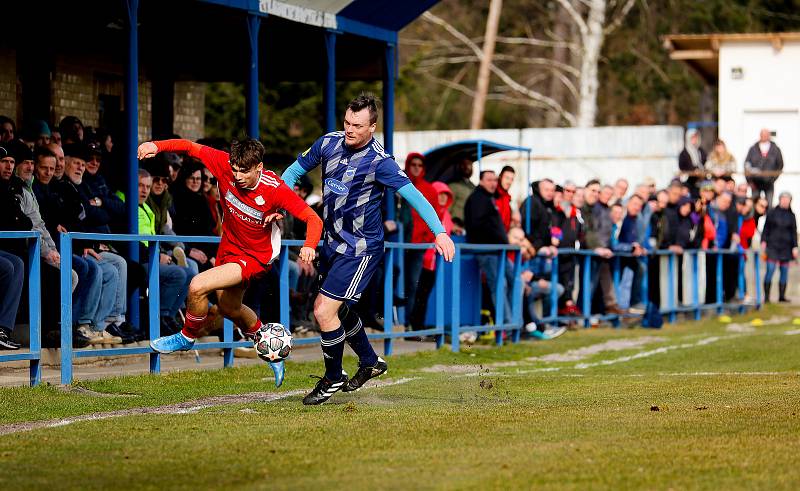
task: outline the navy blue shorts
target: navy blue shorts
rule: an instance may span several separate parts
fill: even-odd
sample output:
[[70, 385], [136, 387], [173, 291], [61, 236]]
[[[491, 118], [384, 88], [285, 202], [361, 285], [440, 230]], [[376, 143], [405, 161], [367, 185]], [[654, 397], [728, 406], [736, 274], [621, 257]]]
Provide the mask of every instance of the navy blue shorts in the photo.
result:
[[321, 278], [320, 293], [330, 298], [345, 302], [354, 302], [359, 300], [363, 291], [367, 288], [374, 273], [382, 262], [384, 251], [375, 254], [358, 257], [346, 256], [335, 252], [323, 246], [320, 256], [320, 266], [319, 270]]

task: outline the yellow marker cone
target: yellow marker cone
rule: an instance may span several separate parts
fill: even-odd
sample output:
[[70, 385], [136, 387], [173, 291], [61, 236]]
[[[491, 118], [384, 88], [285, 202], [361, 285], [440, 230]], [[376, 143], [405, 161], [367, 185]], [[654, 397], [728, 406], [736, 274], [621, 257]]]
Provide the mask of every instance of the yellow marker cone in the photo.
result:
[[750, 323], [751, 325], [755, 327], [759, 327], [764, 325], [764, 321], [763, 320], [759, 318], [754, 318]]
[[724, 323], [730, 323], [732, 322], [732, 318], [730, 316], [726, 315], [720, 315], [718, 318], [719, 322]]
[[793, 325], [800, 325], [800, 318], [794, 318], [792, 322]]

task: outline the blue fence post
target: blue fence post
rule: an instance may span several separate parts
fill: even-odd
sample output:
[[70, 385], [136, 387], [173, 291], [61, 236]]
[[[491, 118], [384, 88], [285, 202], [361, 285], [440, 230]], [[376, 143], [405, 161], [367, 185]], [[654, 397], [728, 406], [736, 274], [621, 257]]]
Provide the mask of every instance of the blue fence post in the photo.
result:
[[639, 258], [638, 260], [643, 267], [642, 268], [643, 273], [642, 276], [642, 283], [641, 288], [642, 302], [645, 308], [645, 316], [650, 302], [649, 299], [649, 258], [646, 254], [645, 256]]
[[[394, 296], [393, 285], [393, 279], [394, 259], [393, 250], [389, 249], [384, 255], [385, 260], [384, 283], [384, 306], [383, 310], [384, 316], [384, 334], [391, 334], [393, 330], [393, 300]], [[393, 345], [391, 336], [384, 339], [384, 354], [388, 356], [392, 354], [392, 349]]]
[[550, 290], [550, 310], [549, 314], [554, 324], [557, 322], [558, 298], [557, 288], [559, 277], [558, 273], [559, 261], [558, 255], [552, 256], [551, 265]]
[[512, 303], [512, 309], [514, 321], [519, 327], [512, 332], [512, 342], [517, 344], [520, 340], [523, 327], [523, 317], [522, 306], [523, 300], [521, 272], [522, 254], [520, 249], [515, 254], [513, 273], [514, 281]]
[[326, 29], [325, 34], [326, 62], [326, 74], [323, 97], [325, 109], [325, 128], [326, 132], [330, 132], [335, 131], [336, 127], [336, 48], [337, 32]]
[[[407, 316], [411, 314], [406, 308], [408, 304], [408, 299], [406, 299], [405, 284], [406, 275], [405, 266], [405, 249], [397, 248], [389, 251], [394, 254], [398, 273], [396, 279], [396, 285], [395, 289], [397, 298], [404, 299], [398, 310], [398, 319], [401, 324], [406, 325]], [[402, 223], [397, 222], [397, 242], [403, 243], [404, 232]]]
[[[149, 241], [148, 259], [149, 263], [148, 278], [148, 297], [149, 339], [153, 340], [159, 337], [160, 333], [160, 293], [159, 270], [160, 258], [158, 241]], [[160, 373], [160, 353], [154, 351], [149, 354], [150, 369], [150, 373]]]
[[701, 320], [701, 312], [699, 298], [699, 279], [698, 275], [699, 251], [694, 251], [692, 258], [693, 260], [692, 266], [693, 280], [693, 296], [694, 316], [695, 320]]
[[223, 366], [227, 368], [234, 366], [234, 354], [232, 345], [233, 341], [233, 323], [229, 318], [224, 318], [223, 323], [223, 343], [226, 345], [223, 349]]
[[67, 233], [60, 233], [60, 252], [63, 258], [67, 258], [67, 263], [69, 267], [62, 266], [60, 270], [61, 314], [61, 383], [65, 385], [72, 383], [72, 300], [71, 278], [72, 245], [71, 236]]
[[[126, 125], [126, 145], [127, 181], [125, 185], [127, 225], [127, 233], [138, 234], [138, 161], [137, 152], [139, 132], [139, 86], [138, 16], [139, 0], [126, 0], [128, 28], [127, 62], [125, 66], [124, 101]], [[140, 321], [138, 288], [134, 288], [128, 300], [128, 321], [135, 326], [139, 325]], [[128, 250], [128, 258], [135, 263], [139, 261], [139, 250], [137, 244], [132, 244]]]
[[497, 276], [495, 289], [496, 293], [494, 301], [495, 305], [495, 340], [497, 345], [503, 345], [503, 331], [502, 326], [505, 322], [506, 290], [506, 273], [505, 250], [500, 250], [498, 257]]
[[762, 305], [761, 294], [760, 262], [760, 256], [759, 251], [753, 251], [754, 266], [755, 286], [755, 303], [756, 309], [760, 309]]
[[280, 322], [286, 328], [290, 327], [290, 316], [291, 310], [289, 298], [289, 270], [288, 266], [289, 256], [288, 254], [289, 250], [288, 246], [283, 245], [279, 254], [279, 300], [280, 312], [279, 316]]
[[248, 14], [246, 19], [249, 44], [249, 60], [247, 68], [246, 89], [246, 129], [249, 138], [259, 139], [260, 134], [259, 122], [259, 35], [261, 20], [260, 16], [252, 14]]
[[716, 275], [716, 292], [717, 314], [722, 314], [723, 310], [723, 256], [721, 252], [717, 252], [715, 277]]
[[[40, 270], [41, 266], [40, 251], [41, 238], [37, 235], [31, 242], [29, 250], [29, 322], [30, 354], [35, 355], [35, 359], [31, 359], [29, 366], [30, 386], [37, 386], [41, 381], [41, 277]], [[71, 286], [71, 267], [69, 267], [70, 277], [70, 288]], [[71, 264], [71, 254], [68, 263]], [[68, 327], [71, 329], [71, 322]]]
[[587, 254], [584, 258], [584, 265], [582, 277], [582, 286], [581, 290], [582, 294], [582, 298], [581, 307], [584, 318], [584, 327], [587, 328], [591, 326], [591, 299], [592, 295], [591, 288], [591, 256]]
[[436, 291], [435, 302], [435, 326], [438, 333], [435, 337], [436, 343], [436, 348], [439, 349], [443, 346], [444, 342], [444, 260], [442, 256], [437, 254], [436, 257], [436, 270], [435, 287]]
[[460, 349], [460, 307], [461, 301], [460, 297], [461, 281], [461, 249], [456, 242], [453, 263], [451, 300], [451, 350], [457, 353]]
[[740, 301], [740, 304], [738, 309], [740, 314], [745, 312], [745, 306], [743, 302], [745, 295], [746, 288], [745, 269], [745, 254], [742, 249], [742, 252], [736, 256], [738, 260], [738, 294], [737, 296]]
[[[612, 273], [612, 280], [615, 297], [618, 303], [621, 296], [620, 287], [620, 258], [615, 255], [611, 263]], [[612, 327], [620, 327], [621, 323], [620, 324], [621, 315], [616, 315], [612, 320]]]
[[675, 277], [675, 260], [676, 256], [673, 252], [668, 255], [668, 302], [669, 316], [668, 318], [670, 323], [674, 323], [676, 319]]

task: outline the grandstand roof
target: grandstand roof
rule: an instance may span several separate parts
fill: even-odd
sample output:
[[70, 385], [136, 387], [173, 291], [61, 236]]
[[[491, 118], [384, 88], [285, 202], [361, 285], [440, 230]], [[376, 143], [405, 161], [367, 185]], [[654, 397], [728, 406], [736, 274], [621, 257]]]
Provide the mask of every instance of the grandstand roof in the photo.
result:
[[450, 142], [433, 148], [425, 152], [426, 179], [430, 181], [443, 180], [449, 180], [453, 173], [453, 167], [464, 159], [468, 159], [472, 161], [478, 161], [483, 157], [505, 151], [513, 151], [530, 152], [531, 148], [514, 146], [479, 139]]

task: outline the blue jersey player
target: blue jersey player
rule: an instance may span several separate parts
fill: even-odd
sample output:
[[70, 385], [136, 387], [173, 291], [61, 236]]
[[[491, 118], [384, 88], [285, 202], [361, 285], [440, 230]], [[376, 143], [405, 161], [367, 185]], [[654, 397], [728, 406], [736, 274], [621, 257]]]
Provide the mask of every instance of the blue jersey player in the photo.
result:
[[[373, 137], [378, 117], [378, 102], [373, 95], [363, 94], [348, 104], [344, 120], [344, 131], [330, 133], [320, 138], [289, 167], [281, 177], [291, 189], [300, 176], [318, 166], [322, 165], [324, 242], [320, 256], [320, 272], [323, 279], [314, 306], [314, 314], [321, 327], [321, 342], [326, 372], [314, 388], [302, 401], [308, 405], [323, 403], [339, 390], [347, 392], [358, 390], [365, 382], [386, 372], [387, 363], [376, 354], [369, 342], [358, 315], [347, 307], [359, 299], [382, 260], [384, 252], [383, 222], [381, 207], [385, 188], [396, 190], [421, 216], [434, 234], [436, 250], [448, 261], [452, 260], [455, 248], [431, 205], [413, 185], [397, 163]], [[359, 368], [352, 378], [341, 368], [345, 340], [359, 357]]]

